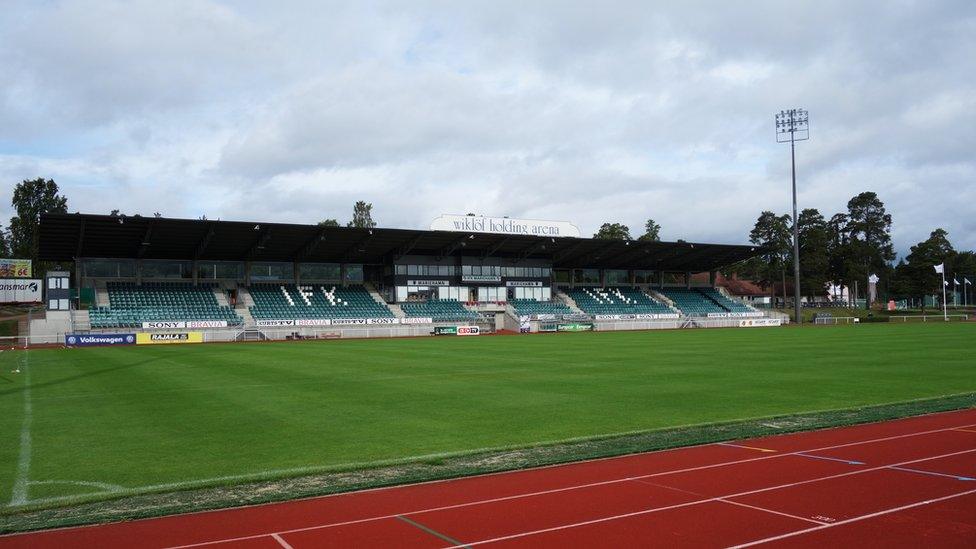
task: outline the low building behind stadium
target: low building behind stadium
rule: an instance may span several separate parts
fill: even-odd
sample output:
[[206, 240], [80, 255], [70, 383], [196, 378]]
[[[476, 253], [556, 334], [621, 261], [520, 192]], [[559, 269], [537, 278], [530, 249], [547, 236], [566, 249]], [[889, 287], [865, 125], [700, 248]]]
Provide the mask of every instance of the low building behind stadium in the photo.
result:
[[30, 321], [32, 341], [70, 344], [189, 343], [207, 341], [446, 335], [704, 327], [746, 327], [778, 325], [784, 320], [778, 313], [758, 310], [715, 286], [716, 271], [759, 254], [755, 246], [676, 242], [625, 241], [582, 238], [572, 223], [473, 216], [443, 216], [433, 221], [430, 230], [334, 227], [276, 223], [71, 214], [44, 214], [40, 224], [40, 260], [74, 265], [73, 272], [54, 269], [44, 276], [46, 316]]

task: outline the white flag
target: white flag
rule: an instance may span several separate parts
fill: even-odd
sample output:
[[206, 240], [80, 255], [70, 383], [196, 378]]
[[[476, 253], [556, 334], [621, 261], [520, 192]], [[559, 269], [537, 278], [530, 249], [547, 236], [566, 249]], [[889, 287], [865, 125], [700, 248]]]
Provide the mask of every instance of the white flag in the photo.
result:
[[949, 282], [947, 280], [943, 280], [945, 286], [948, 286], [949, 284]]
[[944, 272], [944, 262], [943, 264], [935, 265], [934, 268], [936, 273], [943, 274]]
[[967, 279], [969, 278], [964, 278], [964, 284], [972, 285], [971, 284], [973, 283]]
[[954, 278], [953, 280], [953, 284], [955, 285], [959, 285], [960, 284], [958, 280]]

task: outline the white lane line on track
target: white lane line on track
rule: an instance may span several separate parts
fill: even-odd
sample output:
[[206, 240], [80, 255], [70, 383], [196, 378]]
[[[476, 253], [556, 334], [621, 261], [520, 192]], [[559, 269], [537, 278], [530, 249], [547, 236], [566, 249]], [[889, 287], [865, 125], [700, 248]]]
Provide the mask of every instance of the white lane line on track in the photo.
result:
[[285, 549], [294, 549], [291, 545], [284, 540], [280, 535], [276, 534], [271, 534], [271, 537], [280, 545]]
[[833, 461], [844, 463], [852, 465], [864, 465], [865, 463], [861, 461], [850, 460], [823, 456], [814, 455], [803, 452], [797, 452], [793, 455], [814, 459]]
[[799, 520], [823, 525], [828, 523], [823, 521], [791, 514], [761, 507], [747, 504], [722, 498], [718, 498], [716, 501], [752, 509], [764, 512], [783, 516]]
[[[792, 454], [782, 453], [773, 455], [716, 464], [655, 473], [554, 489], [437, 507], [428, 508], [412, 511], [305, 527], [276, 532], [283, 534], [315, 530], [349, 525], [393, 518], [402, 515], [413, 515], [506, 501], [579, 489], [651, 478], [668, 475], [775, 458]], [[726, 498], [824, 480], [889, 468], [892, 464], [853, 471], [805, 481], [747, 492], [720, 496]], [[220, 544], [262, 537], [270, 534], [264, 533], [208, 541], [170, 547], [167, 549], [182, 549]], [[900, 435], [841, 445], [845, 447], [857, 444], [863, 444], [951, 430], [952, 427], [906, 435]], [[904, 465], [967, 453], [976, 452], [976, 448], [964, 451], [903, 462], [893, 465]], [[807, 451], [816, 451], [829, 449], [833, 447], [825, 447]], [[689, 504], [703, 503], [710, 500], [697, 501]], [[649, 512], [645, 510], [636, 514]]]
[[777, 452], [777, 450], [751, 446], [747, 446], [743, 445], [724, 442], [721, 442], [716, 445], [745, 449], [754, 450], [762, 452], [770, 453]]
[[740, 549], [790, 538], [798, 535], [861, 521], [897, 512], [952, 499], [976, 493], [976, 489], [963, 492], [888, 509], [835, 522], [771, 537], [761, 539], [731, 547], [730, 549]]
[[915, 473], [937, 476], [951, 478], [962, 481], [976, 481], [976, 478], [969, 477], [965, 476], [942, 473], [931, 471], [909, 468], [890, 466], [890, 469]]
[[[546, 533], [617, 520], [625, 518], [698, 505], [730, 498], [739, 497], [828, 480], [871, 472], [890, 468], [892, 466], [880, 466], [864, 469], [786, 484], [720, 496], [657, 508], [646, 509], [629, 513], [595, 519], [532, 531], [523, 532], [494, 538], [466, 543], [464, 547], [469, 547]], [[895, 465], [900, 465], [976, 452], [976, 448], [958, 452], [903, 462]], [[447, 549], [461, 549], [461, 546], [453, 546]]]
[[29, 502], [29, 477], [32, 455], [32, 443], [31, 430], [33, 417], [33, 408], [31, 390], [31, 370], [29, 360], [29, 350], [23, 350], [22, 370], [24, 374], [24, 413], [20, 435], [20, 444], [15, 481], [11, 491], [11, 499], [8, 506], [24, 505]]

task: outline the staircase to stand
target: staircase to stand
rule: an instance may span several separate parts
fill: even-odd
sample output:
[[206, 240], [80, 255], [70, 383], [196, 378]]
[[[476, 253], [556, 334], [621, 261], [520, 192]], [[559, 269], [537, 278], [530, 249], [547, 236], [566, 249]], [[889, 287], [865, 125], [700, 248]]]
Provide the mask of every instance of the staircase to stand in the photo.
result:
[[368, 282], [364, 282], [363, 286], [368, 292], [373, 299], [379, 304], [390, 309], [390, 305], [376, 289], [374, 285]]
[[579, 307], [576, 303], [575, 300], [562, 291], [556, 290], [553, 296], [559, 301], [561, 301], [572, 310], [575, 314], [585, 314]]
[[388, 307], [395, 317], [401, 319], [406, 317], [406, 314], [398, 304], [383, 304]]
[[683, 313], [675, 305], [673, 301], [664, 295], [657, 291], [649, 288], [644, 292], [653, 298], [663, 303], [669, 307], [673, 312], [679, 314]]
[[87, 310], [71, 310], [71, 318], [73, 330], [80, 331], [87, 331], [91, 330], [91, 325], [89, 311]]

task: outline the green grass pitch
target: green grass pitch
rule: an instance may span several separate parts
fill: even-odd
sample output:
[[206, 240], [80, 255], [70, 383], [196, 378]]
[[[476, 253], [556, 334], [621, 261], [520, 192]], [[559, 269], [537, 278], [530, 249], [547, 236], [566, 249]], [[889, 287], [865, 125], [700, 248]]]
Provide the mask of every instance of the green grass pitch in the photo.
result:
[[0, 510], [18, 497], [34, 505], [59, 505], [74, 496], [115, 491], [121, 495], [198, 483], [221, 483], [420, 456], [789, 413], [849, 407], [976, 391], [976, 324], [932, 324], [560, 334], [516, 337], [466, 337], [114, 348], [52, 349], [0, 353]]

